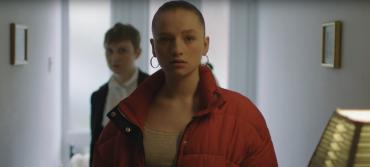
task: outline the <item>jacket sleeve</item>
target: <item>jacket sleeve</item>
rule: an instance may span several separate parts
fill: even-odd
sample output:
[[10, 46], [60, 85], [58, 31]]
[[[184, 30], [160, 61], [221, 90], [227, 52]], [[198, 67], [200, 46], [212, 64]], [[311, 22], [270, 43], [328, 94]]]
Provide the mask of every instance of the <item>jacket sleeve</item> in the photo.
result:
[[250, 127], [248, 132], [246, 132], [244, 138], [250, 139], [248, 143], [246, 155], [241, 164], [241, 167], [277, 167], [278, 165], [273, 145], [268, 128], [262, 114], [259, 111], [255, 106], [248, 108], [252, 110], [248, 114], [249, 122], [246, 126]]
[[264, 141], [258, 145], [257, 143], [256, 147], [257, 145], [256, 150], [253, 150], [253, 153], [248, 156], [246, 156], [242, 162], [241, 167], [278, 167], [278, 165], [275, 154], [273, 146], [271, 140], [267, 140], [269, 141]]

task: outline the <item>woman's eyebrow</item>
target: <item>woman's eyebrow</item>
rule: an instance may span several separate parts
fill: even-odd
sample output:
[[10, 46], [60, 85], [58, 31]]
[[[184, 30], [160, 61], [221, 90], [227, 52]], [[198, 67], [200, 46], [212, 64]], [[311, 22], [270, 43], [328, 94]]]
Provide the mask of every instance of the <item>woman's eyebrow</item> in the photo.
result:
[[182, 33], [196, 33], [197, 31], [193, 29], [190, 29], [182, 31]]

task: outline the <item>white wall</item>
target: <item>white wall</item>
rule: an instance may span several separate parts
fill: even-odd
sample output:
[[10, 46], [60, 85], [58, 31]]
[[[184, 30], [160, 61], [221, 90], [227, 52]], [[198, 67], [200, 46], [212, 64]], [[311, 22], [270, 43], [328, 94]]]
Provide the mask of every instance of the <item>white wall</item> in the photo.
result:
[[99, 89], [99, 87], [108, 81], [111, 73], [106, 62], [104, 46], [103, 44], [105, 32], [110, 28], [110, 1], [88, 1], [72, 0], [69, 4], [69, 58], [68, 62], [69, 72], [68, 76], [69, 82], [65, 84], [69, 84], [69, 124], [68, 131], [73, 131], [70, 133], [78, 133], [82, 132], [86, 134], [90, 133], [90, 99], [92, 92]]
[[[209, 36], [210, 40], [209, 45], [209, 50], [207, 54], [210, 62], [214, 67], [213, 72], [220, 86], [224, 88], [228, 88], [229, 56], [229, 27], [230, 5], [230, 1], [215, 1], [203, 0], [201, 4], [201, 11], [205, 20], [206, 28], [206, 36]], [[206, 62], [205, 58], [203, 58], [202, 62]]]
[[[322, 132], [330, 116], [336, 108], [370, 108], [370, 21], [370, 1], [336, 1], [322, 2], [264, 1], [259, 3], [258, 22], [258, 65], [257, 96], [258, 106], [262, 110], [270, 129], [278, 158], [279, 165], [283, 167], [291, 167], [306, 166], [320, 138]], [[321, 24], [333, 20], [341, 20], [343, 24], [342, 69], [333, 69], [325, 68], [320, 65], [321, 43]]]
[[229, 50], [228, 59], [229, 63], [228, 68], [228, 81], [229, 89], [236, 91], [246, 96], [254, 102], [256, 102], [256, 98], [257, 58], [257, 13], [256, 0], [230, 0], [230, 13]]
[[[61, 93], [61, 73], [60, 69], [61, 51], [61, 8], [60, 1], [30, 1], [32, 2], [25, 1], [21, 2], [17, 1], [0, 1], [0, 78], [0, 130], [1, 134], [0, 141], [0, 166], [9, 167], [22, 167], [26, 166], [35, 167], [58, 167], [60, 163], [61, 123], [61, 101], [60, 97]], [[28, 26], [29, 34], [29, 61], [27, 65], [19, 66], [11, 66], [9, 62], [10, 58], [10, 43], [9, 24], [12, 22], [20, 23]], [[51, 71], [48, 70], [48, 61], [49, 57], [52, 61]]]
[[136, 60], [136, 64], [142, 71], [147, 72], [149, 67], [148, 63], [148, 59], [152, 56], [152, 53], [148, 51], [149, 46], [149, 42], [150, 24], [148, 24], [149, 16], [149, 7], [150, 1], [148, 0], [143, 1], [133, 0], [111, 0], [111, 23], [113, 26], [116, 22], [120, 22], [126, 24], [130, 24], [137, 28], [140, 33], [141, 41], [140, 45], [142, 50], [140, 57]]

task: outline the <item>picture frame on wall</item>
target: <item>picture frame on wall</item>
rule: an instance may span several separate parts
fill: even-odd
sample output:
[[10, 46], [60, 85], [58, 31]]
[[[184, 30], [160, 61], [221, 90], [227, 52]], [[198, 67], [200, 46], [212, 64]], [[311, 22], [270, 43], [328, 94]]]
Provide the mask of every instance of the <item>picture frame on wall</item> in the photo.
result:
[[341, 40], [342, 26], [342, 22], [340, 21], [333, 21], [335, 22], [330, 22], [322, 24], [322, 52], [321, 65], [325, 67], [334, 68], [340, 68], [341, 64]]
[[11, 23], [10, 26], [10, 58], [10, 63], [13, 65], [20, 65], [27, 64], [28, 60], [28, 27], [24, 25], [13, 23]]

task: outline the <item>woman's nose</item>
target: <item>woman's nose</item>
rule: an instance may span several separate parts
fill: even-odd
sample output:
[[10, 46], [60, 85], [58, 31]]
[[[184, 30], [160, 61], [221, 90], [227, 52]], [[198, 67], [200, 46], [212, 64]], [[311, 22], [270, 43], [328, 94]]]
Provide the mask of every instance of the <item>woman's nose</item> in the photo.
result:
[[175, 39], [173, 42], [172, 47], [172, 51], [174, 56], [182, 55], [183, 54], [184, 44], [182, 40], [180, 39]]

